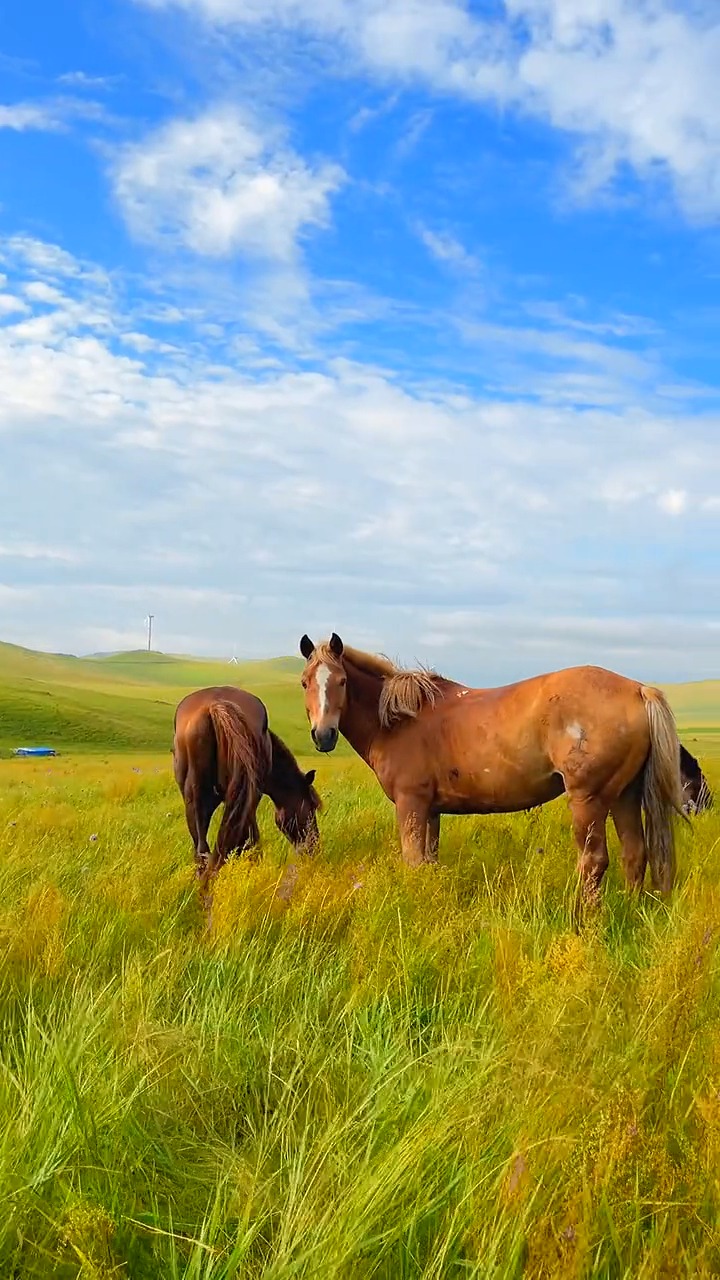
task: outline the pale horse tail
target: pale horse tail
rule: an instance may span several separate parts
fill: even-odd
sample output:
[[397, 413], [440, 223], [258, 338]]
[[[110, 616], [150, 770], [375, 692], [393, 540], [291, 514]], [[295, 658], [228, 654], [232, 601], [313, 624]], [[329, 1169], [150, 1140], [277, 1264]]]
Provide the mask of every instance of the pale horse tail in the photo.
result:
[[676, 866], [675, 847], [675, 819], [677, 815], [684, 819], [682, 782], [680, 766], [680, 747], [674, 715], [665, 695], [657, 688], [642, 685], [640, 692], [645, 705], [650, 735], [650, 749], [644, 770], [642, 801], [645, 819], [645, 838], [653, 885], [656, 890], [666, 894], [670, 892], [674, 883]]

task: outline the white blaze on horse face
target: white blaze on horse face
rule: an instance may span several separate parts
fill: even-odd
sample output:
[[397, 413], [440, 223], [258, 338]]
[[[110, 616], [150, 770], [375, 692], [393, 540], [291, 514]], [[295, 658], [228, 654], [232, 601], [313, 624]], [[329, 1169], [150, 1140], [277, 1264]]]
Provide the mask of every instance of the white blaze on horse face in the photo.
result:
[[567, 726], [567, 732], [570, 737], [578, 741], [584, 736], [584, 731], [581, 725], [576, 722]]
[[321, 720], [326, 715], [328, 707], [328, 694], [327, 690], [329, 681], [331, 676], [331, 670], [325, 663], [318, 667], [316, 674], [316, 679], [319, 695], [319, 716]]

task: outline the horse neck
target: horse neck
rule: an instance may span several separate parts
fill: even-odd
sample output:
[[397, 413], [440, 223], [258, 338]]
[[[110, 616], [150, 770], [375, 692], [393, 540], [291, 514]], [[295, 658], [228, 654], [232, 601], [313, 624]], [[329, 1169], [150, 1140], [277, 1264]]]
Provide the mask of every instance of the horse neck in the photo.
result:
[[368, 763], [373, 742], [380, 730], [379, 705], [382, 683], [381, 678], [362, 671], [346, 660], [344, 665], [347, 678], [347, 698], [339, 723], [339, 730], [357, 753]]
[[303, 778], [302, 772], [293, 755], [278, 736], [270, 732], [270, 755], [271, 763], [266, 775], [264, 790], [276, 807], [287, 807], [301, 798], [303, 790], [302, 786]]
[[287, 785], [285, 781], [279, 779], [276, 772], [270, 769], [266, 775], [264, 787], [264, 792], [276, 807], [280, 804], [284, 802], [287, 792]]

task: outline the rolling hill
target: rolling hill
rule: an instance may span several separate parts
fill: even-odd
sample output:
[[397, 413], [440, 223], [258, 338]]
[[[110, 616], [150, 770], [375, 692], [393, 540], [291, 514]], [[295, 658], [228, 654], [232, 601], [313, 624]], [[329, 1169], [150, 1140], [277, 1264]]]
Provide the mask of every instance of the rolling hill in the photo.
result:
[[293, 749], [307, 748], [307, 735], [298, 678], [303, 662], [290, 658], [237, 664], [143, 652], [135, 652], [88, 658], [41, 653], [0, 642], [0, 749], [6, 752], [19, 745], [51, 745], [60, 750], [170, 750], [174, 709], [184, 694], [195, 688], [216, 684], [238, 683], [256, 692], [270, 707], [273, 725]]
[[[171, 745], [173, 716], [178, 701], [190, 690], [207, 685], [237, 683], [257, 693], [268, 705], [273, 726], [296, 752], [308, 751], [308, 736], [298, 678], [303, 662], [294, 656], [238, 663], [138, 651], [86, 657], [43, 653], [0, 642], [0, 749], [5, 753], [20, 745], [50, 745], [65, 751], [168, 751]], [[720, 680], [665, 686], [685, 740], [701, 751], [710, 746], [720, 725]], [[342, 755], [350, 751], [344, 743], [338, 747]]]

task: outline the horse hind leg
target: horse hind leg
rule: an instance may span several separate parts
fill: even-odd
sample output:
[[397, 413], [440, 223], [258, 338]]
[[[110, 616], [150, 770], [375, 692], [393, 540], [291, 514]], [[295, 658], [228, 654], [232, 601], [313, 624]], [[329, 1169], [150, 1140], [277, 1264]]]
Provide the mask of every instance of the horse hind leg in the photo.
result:
[[606, 821], [609, 811], [609, 805], [598, 798], [590, 799], [570, 796], [569, 800], [574, 837], [580, 851], [578, 861], [579, 886], [583, 899], [592, 902], [597, 902], [603, 878], [609, 864], [606, 833]]
[[212, 859], [211, 851], [208, 840], [208, 832], [214, 811], [217, 806], [215, 799], [207, 796], [194, 778], [190, 775], [186, 781], [184, 796], [186, 820], [195, 848], [196, 877], [203, 882], [206, 878]]
[[257, 845], [259, 841], [259, 830], [256, 816], [257, 802], [247, 814], [242, 825], [238, 828], [231, 815], [231, 809], [226, 795], [224, 815], [217, 835], [215, 858], [215, 871], [218, 871], [228, 858], [234, 854], [242, 852]]
[[438, 862], [438, 856], [440, 833], [440, 815], [432, 815], [428, 820], [426, 838], [426, 861], [431, 862]]
[[196, 860], [198, 855], [198, 796], [194, 778], [190, 770], [186, 751], [182, 743], [175, 737], [172, 750], [173, 758], [173, 771], [176, 783], [183, 799], [186, 823], [194, 848]]
[[642, 793], [641, 786], [635, 781], [611, 804], [611, 814], [621, 847], [621, 854], [626, 884], [631, 891], [640, 891], [643, 886], [647, 863], [647, 854], [642, 819]]

